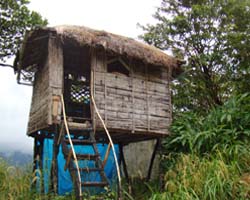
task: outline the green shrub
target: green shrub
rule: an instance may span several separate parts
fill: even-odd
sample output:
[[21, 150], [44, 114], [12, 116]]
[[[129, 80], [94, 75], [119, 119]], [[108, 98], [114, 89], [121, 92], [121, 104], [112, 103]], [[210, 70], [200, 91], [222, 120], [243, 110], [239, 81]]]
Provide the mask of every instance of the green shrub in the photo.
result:
[[[166, 171], [165, 178], [165, 186], [164, 191], [161, 195], [162, 198], [167, 199], [181, 199], [185, 200], [190, 199], [207, 199], [211, 200], [224, 199], [246, 199], [250, 197], [250, 172], [242, 174], [236, 163], [232, 163], [228, 164], [224, 159], [221, 153], [217, 151], [213, 157], [205, 156], [202, 158], [196, 155], [192, 154], [184, 154], [180, 153], [178, 157], [174, 166]], [[250, 156], [250, 153], [247, 155]]]
[[165, 187], [163, 192], [159, 194], [152, 194], [152, 198], [157, 199], [207, 199], [211, 200], [222, 199], [250, 199], [250, 105], [250, 94], [245, 94], [233, 97], [221, 107], [214, 108], [206, 117], [193, 112], [180, 113], [175, 119], [171, 127], [172, 135], [165, 140], [163, 144], [165, 153], [162, 159], [162, 166], [165, 170]]
[[232, 98], [222, 106], [214, 109], [206, 116], [202, 116], [192, 112], [182, 113], [176, 116], [171, 128], [171, 136], [166, 139], [164, 145], [165, 149], [169, 152], [180, 152], [204, 154], [214, 152], [218, 149], [225, 151], [231, 156], [246, 151], [242, 146], [248, 146], [250, 139], [250, 94], [245, 94], [243, 95], [239, 95]]
[[10, 166], [8, 166], [4, 160], [0, 158], [0, 199], [14, 199], [16, 200], [31, 199], [33, 198], [33, 194], [30, 190], [30, 184], [32, 176], [31, 174], [24, 170], [16, 167]]

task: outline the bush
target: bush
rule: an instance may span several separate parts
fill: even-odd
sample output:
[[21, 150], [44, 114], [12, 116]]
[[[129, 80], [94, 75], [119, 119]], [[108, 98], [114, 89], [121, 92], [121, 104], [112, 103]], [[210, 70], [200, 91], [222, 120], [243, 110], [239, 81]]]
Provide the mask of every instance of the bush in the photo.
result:
[[12, 166], [8, 166], [5, 161], [1, 158], [0, 159], [0, 199], [13, 199], [17, 200], [30, 199], [35, 199], [31, 191], [30, 190], [30, 184], [32, 179], [32, 175], [26, 170], [22, 169]]
[[165, 185], [164, 192], [157, 194], [152, 194], [152, 199], [209, 199], [213, 200], [218, 199], [249, 199], [250, 197], [250, 103], [250, 94], [246, 94], [233, 97], [221, 107], [214, 108], [206, 117], [193, 112], [182, 113], [176, 116], [171, 128], [172, 135], [165, 140], [163, 144], [165, 152], [162, 161], [162, 167], [165, 168]]
[[[213, 157], [207, 156], [202, 158], [196, 155], [192, 154], [180, 154], [177, 159], [174, 166], [166, 172], [165, 177], [165, 190], [159, 197], [159, 199], [177, 199], [181, 199], [185, 200], [192, 199], [207, 199], [211, 200], [224, 199], [232, 200], [237, 199], [245, 199], [250, 198], [250, 173], [242, 173], [237, 164], [233, 163], [228, 164], [224, 159], [221, 153], [217, 151]], [[247, 155], [250, 156], [250, 153]]]
[[202, 116], [192, 112], [182, 113], [176, 116], [171, 128], [171, 136], [166, 139], [164, 143], [165, 149], [169, 152], [179, 152], [203, 154], [215, 152], [218, 149], [229, 152], [228, 153], [232, 156], [246, 150], [241, 148], [249, 145], [250, 139], [250, 94], [245, 94], [243, 95], [239, 95], [232, 98], [222, 106], [214, 109], [206, 116]]

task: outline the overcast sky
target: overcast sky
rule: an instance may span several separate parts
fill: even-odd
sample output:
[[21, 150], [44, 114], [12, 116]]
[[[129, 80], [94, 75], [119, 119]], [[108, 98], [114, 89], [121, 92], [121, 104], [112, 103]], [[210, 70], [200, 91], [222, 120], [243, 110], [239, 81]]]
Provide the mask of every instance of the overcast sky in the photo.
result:
[[[64, 25], [83, 25], [95, 29], [104, 30], [136, 39], [138, 35], [142, 33], [141, 29], [137, 27], [137, 23], [143, 24], [154, 23], [152, 15], [156, 11], [156, 7], [160, 6], [161, 0], [69, 0], [31, 0], [29, 7], [30, 9], [38, 12], [49, 21], [49, 26]], [[0, 150], [4, 149], [15, 150], [32, 153], [33, 143], [33, 139], [26, 136], [26, 131], [32, 92], [32, 87], [20, 85], [18, 85], [12, 69], [8, 68], [0, 68], [0, 125], [1, 129]]]

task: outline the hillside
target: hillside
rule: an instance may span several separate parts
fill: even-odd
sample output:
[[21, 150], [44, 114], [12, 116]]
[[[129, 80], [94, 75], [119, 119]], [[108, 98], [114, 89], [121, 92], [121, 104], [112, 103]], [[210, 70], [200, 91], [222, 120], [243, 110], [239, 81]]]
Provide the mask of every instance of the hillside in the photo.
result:
[[8, 164], [12, 166], [16, 166], [20, 167], [25, 166], [31, 163], [32, 161], [32, 155], [30, 154], [25, 153], [17, 151], [9, 152], [4, 151], [0, 152], [0, 157], [4, 159]]

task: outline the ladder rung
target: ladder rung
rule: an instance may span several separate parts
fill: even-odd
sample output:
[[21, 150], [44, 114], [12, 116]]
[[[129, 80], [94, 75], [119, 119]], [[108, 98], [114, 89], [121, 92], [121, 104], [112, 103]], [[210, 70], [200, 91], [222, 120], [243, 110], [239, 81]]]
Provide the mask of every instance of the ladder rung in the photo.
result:
[[[105, 170], [102, 168], [89, 168], [85, 167], [87, 168], [81, 168], [79, 169], [81, 173], [82, 172], [99, 172]], [[72, 169], [76, 171], [76, 168], [74, 168]]]
[[97, 154], [76, 154], [77, 159], [82, 160], [95, 160], [100, 156]]
[[103, 187], [108, 185], [108, 182], [82, 182], [81, 185], [85, 187]]
[[[88, 140], [84, 139], [86, 140], [75, 139], [71, 139], [73, 144], [78, 145], [91, 145], [95, 142]], [[65, 141], [68, 145], [69, 144], [69, 140], [67, 139], [65, 139]]]
[[93, 131], [93, 127], [92, 129], [91, 125], [88, 125], [84, 123], [69, 122], [68, 123], [69, 129], [72, 130], [73, 130], [87, 131], [88, 132]]

